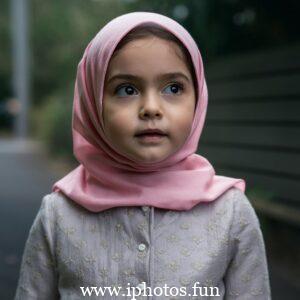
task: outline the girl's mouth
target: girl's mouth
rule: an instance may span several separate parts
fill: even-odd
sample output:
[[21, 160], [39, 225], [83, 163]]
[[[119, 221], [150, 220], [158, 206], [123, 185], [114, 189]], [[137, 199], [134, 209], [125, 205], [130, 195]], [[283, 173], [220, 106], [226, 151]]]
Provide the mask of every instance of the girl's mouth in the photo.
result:
[[158, 143], [162, 141], [167, 135], [154, 133], [145, 133], [136, 136], [138, 140], [142, 142], [143, 143]]

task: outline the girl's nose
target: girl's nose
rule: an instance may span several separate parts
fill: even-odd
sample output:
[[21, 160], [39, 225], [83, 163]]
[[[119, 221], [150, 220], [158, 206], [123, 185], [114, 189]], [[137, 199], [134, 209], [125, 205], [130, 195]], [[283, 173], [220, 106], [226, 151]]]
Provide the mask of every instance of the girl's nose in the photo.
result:
[[159, 118], [159, 120], [162, 116], [162, 113], [160, 101], [159, 96], [154, 94], [151, 94], [145, 95], [143, 99], [142, 98], [142, 103], [140, 107], [139, 116], [139, 117], [143, 119], [152, 118]]

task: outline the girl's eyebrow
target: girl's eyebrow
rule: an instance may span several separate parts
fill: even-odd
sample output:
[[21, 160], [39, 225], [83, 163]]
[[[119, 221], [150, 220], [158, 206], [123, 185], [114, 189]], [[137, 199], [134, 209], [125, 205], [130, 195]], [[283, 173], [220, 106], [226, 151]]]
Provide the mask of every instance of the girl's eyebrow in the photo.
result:
[[[175, 79], [180, 77], [185, 79], [186, 81], [190, 83], [190, 78], [189, 80], [188, 76], [181, 72], [171, 72], [173, 73], [168, 73], [160, 74], [157, 76], [156, 81], [159, 81], [169, 79]], [[122, 79], [135, 81], [144, 82], [145, 80], [141, 77], [131, 74], [125, 74], [119, 73], [121, 74], [117, 74], [110, 77], [107, 82], [109, 84], [113, 81], [118, 79]]]

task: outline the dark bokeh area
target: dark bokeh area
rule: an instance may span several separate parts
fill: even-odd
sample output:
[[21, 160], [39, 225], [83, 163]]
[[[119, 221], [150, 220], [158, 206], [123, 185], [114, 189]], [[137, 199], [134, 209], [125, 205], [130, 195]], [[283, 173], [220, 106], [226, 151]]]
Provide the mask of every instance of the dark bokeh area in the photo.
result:
[[[3, 238], [0, 249], [0, 299], [12, 299], [16, 285], [23, 250], [30, 226], [41, 202], [42, 196], [50, 192], [52, 183], [79, 164], [73, 156], [71, 127], [73, 92], [77, 67], [87, 44], [107, 22], [121, 14], [133, 11], [151, 11], [167, 15], [181, 23], [191, 34], [197, 43], [203, 57], [209, 93], [207, 120], [200, 140], [198, 153], [208, 158], [220, 175], [244, 178], [248, 184], [246, 192], [259, 217], [266, 244], [273, 300], [298, 299], [300, 295], [300, 138], [300, 90], [299, 86], [300, 74], [300, 19], [297, 14], [300, 10], [300, 2], [295, 0], [282, 1], [278, 0], [170, 0], [166, 1], [152, 0], [1, 0], [0, 7], [0, 206], [1, 233]], [[23, 24], [16, 26], [23, 12], [27, 16]], [[29, 27], [23, 31], [24, 24]]]

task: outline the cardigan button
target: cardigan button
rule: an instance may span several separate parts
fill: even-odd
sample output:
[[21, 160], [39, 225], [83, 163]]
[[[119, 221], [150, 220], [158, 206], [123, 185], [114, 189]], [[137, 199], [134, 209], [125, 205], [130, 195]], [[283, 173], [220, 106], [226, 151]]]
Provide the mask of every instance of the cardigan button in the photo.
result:
[[138, 250], [140, 251], [144, 251], [146, 249], [146, 245], [142, 243], [138, 245]]

